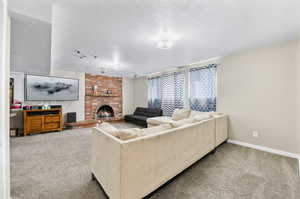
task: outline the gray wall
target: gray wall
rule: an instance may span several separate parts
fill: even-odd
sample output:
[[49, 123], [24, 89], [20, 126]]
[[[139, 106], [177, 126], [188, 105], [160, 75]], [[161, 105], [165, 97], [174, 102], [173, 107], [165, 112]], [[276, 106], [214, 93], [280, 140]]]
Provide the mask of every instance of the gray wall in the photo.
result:
[[41, 74], [50, 74], [51, 46], [51, 24], [46, 22], [41, 21], [17, 14], [13, 13], [11, 15], [11, 70], [14, 71], [30, 73]]
[[131, 78], [123, 78], [122, 83], [123, 89], [122, 87], [123, 103], [123, 115], [130, 114], [132, 114], [133, 113], [135, 109], [134, 104], [134, 80]]
[[139, 107], [147, 107], [148, 105], [148, 82], [146, 77], [140, 77], [133, 80], [133, 88], [134, 104], [134, 108]]
[[[267, 147], [292, 153], [300, 153], [300, 72], [300, 40], [295, 40], [241, 52], [226, 56], [220, 60], [221, 64], [218, 69], [218, 85], [217, 112], [228, 113], [230, 120], [230, 139], [243, 142]], [[144, 77], [134, 80], [134, 94], [135, 102], [134, 106], [147, 106], [147, 81]], [[253, 137], [253, 131], [260, 133], [258, 138]]]
[[[300, 76], [297, 73], [300, 66], [298, 61], [299, 57], [299, 51], [298, 40], [287, 42], [238, 53], [224, 57], [221, 62], [223, 64], [218, 69], [218, 111], [223, 112], [228, 114], [230, 118], [230, 139], [281, 150], [293, 153], [300, 153], [299, 130], [297, 125], [299, 122], [298, 113], [299, 101], [298, 94], [299, 80]], [[253, 130], [259, 132], [259, 138], [252, 137]]]

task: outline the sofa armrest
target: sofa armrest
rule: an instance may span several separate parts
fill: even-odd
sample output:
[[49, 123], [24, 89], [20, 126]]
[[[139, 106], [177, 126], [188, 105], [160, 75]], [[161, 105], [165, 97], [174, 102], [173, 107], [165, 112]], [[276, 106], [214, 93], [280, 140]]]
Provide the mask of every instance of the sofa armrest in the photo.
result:
[[228, 138], [228, 116], [224, 114], [222, 115], [218, 115], [214, 116], [216, 123], [216, 147], [220, 145], [221, 143], [225, 142]]
[[121, 167], [121, 141], [97, 128], [93, 128], [92, 139], [92, 155], [91, 164], [92, 172], [96, 178], [108, 195], [112, 198], [120, 198], [120, 192], [121, 188], [120, 185], [121, 173], [120, 175]]

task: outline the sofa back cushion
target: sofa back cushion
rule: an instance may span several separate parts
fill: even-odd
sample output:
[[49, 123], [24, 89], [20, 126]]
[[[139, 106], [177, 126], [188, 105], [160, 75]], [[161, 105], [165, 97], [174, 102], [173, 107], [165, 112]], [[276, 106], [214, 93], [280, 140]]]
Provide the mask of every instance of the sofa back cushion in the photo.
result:
[[153, 117], [162, 116], [162, 110], [160, 109], [152, 108], [148, 108], [138, 107], [137, 109], [136, 107], [136, 111], [135, 109], [134, 115], [136, 115], [148, 117]]
[[190, 116], [191, 110], [187, 109], [175, 109], [172, 115], [172, 120], [176, 121], [188, 118]]
[[110, 134], [114, 136], [117, 136], [119, 132], [119, 130], [112, 125], [106, 122], [101, 123], [98, 127], [100, 129], [105, 132]]

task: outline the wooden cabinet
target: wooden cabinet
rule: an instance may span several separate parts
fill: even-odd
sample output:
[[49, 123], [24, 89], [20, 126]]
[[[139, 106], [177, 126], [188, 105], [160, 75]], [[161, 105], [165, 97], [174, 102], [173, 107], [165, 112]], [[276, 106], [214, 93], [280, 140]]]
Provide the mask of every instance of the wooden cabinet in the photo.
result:
[[28, 117], [27, 121], [28, 125], [27, 124], [28, 133], [31, 132], [37, 132], [41, 131], [42, 128], [43, 130], [43, 117], [41, 116], [31, 116], [33, 117]]
[[62, 109], [56, 109], [42, 110], [38, 109], [36, 110], [25, 110], [23, 111], [24, 125], [24, 136], [34, 133], [39, 133], [53, 131], [61, 131], [62, 129]]

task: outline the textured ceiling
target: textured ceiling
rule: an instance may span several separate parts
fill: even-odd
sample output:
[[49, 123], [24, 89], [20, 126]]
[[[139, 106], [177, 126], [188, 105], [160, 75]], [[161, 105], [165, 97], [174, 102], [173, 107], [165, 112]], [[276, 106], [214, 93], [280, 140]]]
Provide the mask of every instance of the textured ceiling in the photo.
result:
[[[10, 0], [9, 8], [17, 12], [51, 22], [51, 4], [53, 4], [52, 11], [52, 66], [60, 69], [89, 72], [99, 72], [101, 66], [112, 67], [123, 73], [130, 74], [136, 73], [145, 74], [159, 71], [172, 67], [196, 62], [213, 57], [224, 56], [234, 52], [295, 38], [300, 33], [300, 0], [249, 0], [245, 1], [235, 0], [227, 0], [223, 1], [215, 0], [193, 0], [187, 1], [167, 0], [112, 0], [108, 1], [90, 0], [61, 0], [54, 3], [50, 0]], [[165, 27], [172, 33], [174, 40], [174, 47], [169, 50], [158, 49], [156, 44], [159, 33]], [[73, 49], [80, 49], [88, 58], [80, 59], [72, 54]], [[97, 60], [93, 58], [94, 54], [98, 56]]]
[[8, 0], [8, 6], [10, 10], [20, 14], [39, 19], [44, 21], [51, 22], [51, 6], [54, 1], [55, 0]]

